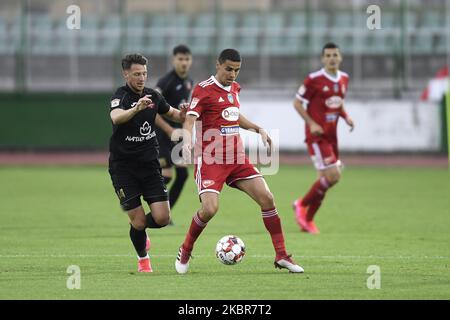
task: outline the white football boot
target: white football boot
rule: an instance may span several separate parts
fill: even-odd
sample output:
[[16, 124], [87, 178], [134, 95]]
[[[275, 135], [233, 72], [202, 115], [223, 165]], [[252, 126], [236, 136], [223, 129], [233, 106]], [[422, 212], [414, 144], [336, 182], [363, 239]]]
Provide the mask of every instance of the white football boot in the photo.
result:
[[288, 256], [279, 260], [274, 262], [275, 269], [276, 268], [282, 269], [284, 268], [288, 269], [290, 273], [303, 273], [304, 271], [304, 269], [300, 266], [295, 263], [291, 257], [291, 255], [288, 255]]

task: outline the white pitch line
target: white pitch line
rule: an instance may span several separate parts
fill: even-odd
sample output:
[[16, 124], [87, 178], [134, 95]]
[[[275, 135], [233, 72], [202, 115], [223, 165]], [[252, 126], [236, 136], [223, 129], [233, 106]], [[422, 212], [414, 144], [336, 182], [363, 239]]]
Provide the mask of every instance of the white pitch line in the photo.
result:
[[[339, 255], [329, 256], [296, 256], [297, 259], [337, 259], [335, 260], [343, 259], [347, 259], [351, 260], [356, 259], [378, 259], [409, 260], [441, 260], [450, 259], [450, 256], [381, 256], [371, 255], [365, 256]], [[112, 258], [135, 257], [135, 254], [106, 254], [102, 255], [94, 254], [45, 254], [41, 255], [37, 254], [36, 255], [30, 254], [20, 254], [16, 255], [0, 255], [0, 258]], [[269, 258], [273, 258], [273, 255], [247, 255], [247, 257], [264, 259]], [[151, 253], [151, 257], [160, 257], [165, 258], [170, 257], [175, 258], [176, 254], [162, 254], [152, 255]], [[193, 258], [207, 258], [214, 257], [214, 255], [195, 255], [194, 253]]]

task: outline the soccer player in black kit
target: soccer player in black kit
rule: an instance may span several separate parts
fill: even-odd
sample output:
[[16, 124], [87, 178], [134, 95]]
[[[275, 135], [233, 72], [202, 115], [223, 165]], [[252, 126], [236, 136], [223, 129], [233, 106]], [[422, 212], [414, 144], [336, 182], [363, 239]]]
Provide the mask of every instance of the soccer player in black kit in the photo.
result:
[[[111, 99], [110, 114], [113, 126], [113, 131], [110, 141], [109, 171], [116, 194], [119, 198], [122, 209], [127, 212], [130, 222], [130, 237], [138, 256], [138, 272], [152, 272], [152, 269], [148, 252], [150, 248], [150, 241], [146, 233], [145, 228], [160, 228], [166, 226], [170, 220], [170, 210], [167, 192], [161, 173], [161, 169], [158, 159], [158, 146], [155, 129], [155, 118], [157, 113], [177, 122], [184, 122], [187, 105], [181, 105], [180, 109], [172, 108], [158, 92], [144, 86], [147, 79], [147, 59], [139, 54], [129, 54], [122, 59], [122, 71], [127, 84], [118, 88]], [[141, 196], [149, 205], [151, 212], [146, 215], [141, 203]]]
[[[185, 45], [178, 45], [173, 50], [173, 54], [172, 61], [173, 69], [161, 78], [159, 80], [155, 89], [160, 92], [169, 104], [177, 109], [180, 104], [189, 102], [193, 84], [193, 80], [187, 75], [192, 64], [192, 55], [190, 49]], [[172, 141], [171, 138], [175, 130], [182, 128], [181, 124], [170, 121], [166, 121], [161, 117], [157, 115], [155, 122], [157, 126], [156, 132], [158, 141], [160, 148], [160, 155], [159, 159], [165, 183], [168, 184], [172, 178], [173, 174], [173, 168], [175, 165], [175, 178], [169, 190], [169, 198], [170, 208], [173, 208], [180, 195], [188, 176], [188, 171], [186, 165], [182, 163], [174, 163], [171, 154], [174, 147], [178, 141]], [[180, 154], [180, 161], [182, 157]]]

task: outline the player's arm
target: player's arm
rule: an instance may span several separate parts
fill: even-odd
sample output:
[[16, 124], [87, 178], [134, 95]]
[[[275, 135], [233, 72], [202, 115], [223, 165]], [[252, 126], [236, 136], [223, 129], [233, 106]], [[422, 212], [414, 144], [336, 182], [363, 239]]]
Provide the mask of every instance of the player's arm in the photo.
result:
[[[185, 121], [188, 104], [184, 103], [179, 105], [179, 110], [175, 108], [171, 107], [169, 109], [167, 113], [162, 114], [165, 118], [169, 119], [175, 122], [182, 123]], [[171, 126], [167, 124], [167, 121], [166, 123], [169, 127]], [[162, 118], [161, 120], [165, 122]]]
[[194, 125], [198, 117], [197, 115], [191, 114], [187, 114], [185, 120], [183, 124], [183, 146], [182, 153], [184, 161], [187, 163], [189, 162], [191, 158], [192, 140], [192, 133]]
[[149, 107], [153, 107], [153, 102], [151, 99], [151, 95], [147, 95], [138, 100], [138, 101], [135, 106], [129, 109], [125, 110], [120, 108], [116, 108], [111, 111], [110, 114], [111, 119], [114, 125], [119, 125], [127, 122], [131, 119], [139, 112]]
[[244, 116], [241, 114], [239, 114], [239, 124], [240, 128], [247, 130], [252, 130], [260, 134], [264, 146], [268, 145], [270, 148], [272, 145], [272, 141], [270, 137], [267, 133], [266, 130], [259, 126], [253, 123]]
[[174, 130], [172, 126], [162, 117], [158, 114], [157, 114], [155, 119], [155, 123], [167, 136], [171, 137], [172, 134]]
[[355, 126], [353, 121], [351, 117], [349, 116], [344, 108], [344, 106], [342, 106], [342, 107], [339, 114], [345, 120], [347, 124], [350, 128], [350, 131], [353, 131]]
[[294, 101], [294, 107], [299, 114], [303, 119], [308, 126], [309, 126], [310, 130], [313, 135], [319, 135], [323, 134], [323, 128], [312, 119], [308, 114], [305, 109], [303, 105], [303, 102], [297, 98]]

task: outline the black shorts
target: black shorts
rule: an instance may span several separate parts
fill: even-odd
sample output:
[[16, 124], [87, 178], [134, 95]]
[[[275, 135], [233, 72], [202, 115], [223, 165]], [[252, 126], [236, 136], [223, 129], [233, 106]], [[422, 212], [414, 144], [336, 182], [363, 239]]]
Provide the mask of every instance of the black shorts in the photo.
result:
[[119, 198], [122, 209], [126, 211], [139, 207], [141, 204], [140, 197], [143, 196], [144, 200], [149, 203], [164, 201], [168, 201], [167, 190], [161, 174], [161, 168], [157, 159], [147, 162], [125, 161], [124, 160], [116, 161], [109, 161], [109, 171], [114, 189]]
[[[174, 166], [174, 163], [172, 157], [172, 152], [173, 148], [177, 145], [177, 142], [171, 141], [169, 137], [165, 134], [164, 133], [161, 135], [157, 135], [158, 142], [159, 146], [159, 161], [162, 168], [170, 168]], [[181, 148], [180, 149], [180, 153], [179, 155], [180, 159], [182, 159]]]

